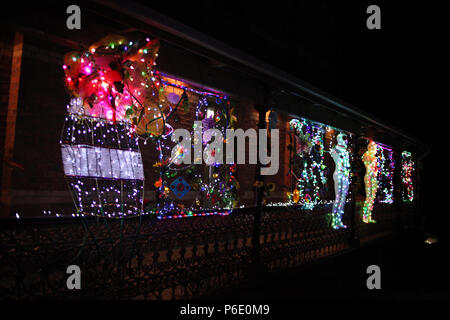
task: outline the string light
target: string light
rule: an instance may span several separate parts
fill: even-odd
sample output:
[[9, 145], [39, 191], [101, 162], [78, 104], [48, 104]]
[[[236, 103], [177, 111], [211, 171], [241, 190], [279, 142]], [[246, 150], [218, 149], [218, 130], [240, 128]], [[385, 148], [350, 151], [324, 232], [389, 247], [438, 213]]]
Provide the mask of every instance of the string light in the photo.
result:
[[122, 217], [132, 215], [143, 214], [144, 175], [141, 156], [138, 144], [139, 135], [158, 138], [166, 132], [165, 114], [162, 109], [169, 109], [159, 79], [152, 74], [159, 47], [159, 41], [148, 38], [144, 41], [128, 41], [121, 36], [113, 35], [104, 38], [87, 49], [77, 52], [72, 52], [65, 55], [63, 69], [66, 77], [65, 84], [72, 97], [61, 138], [61, 148], [65, 174], [78, 213], [108, 217]]
[[377, 158], [379, 170], [378, 183], [379, 189], [379, 193], [377, 197], [379, 203], [383, 203], [392, 204], [394, 200], [393, 198], [394, 194], [394, 186], [393, 179], [395, 164], [393, 156], [393, 152], [391, 148], [380, 143], [377, 143], [379, 152], [378, 151], [379, 156]]
[[345, 139], [346, 137], [340, 132], [337, 137], [337, 144], [330, 152], [331, 155], [336, 165], [336, 168], [333, 176], [335, 184], [335, 199], [332, 210], [332, 220], [331, 224], [334, 229], [346, 228], [342, 221], [342, 217], [344, 213], [344, 210], [350, 183], [350, 159], [349, 152], [347, 148], [347, 142]]
[[[207, 167], [207, 174], [197, 165], [195, 157], [199, 155], [194, 154], [194, 165], [178, 164], [171, 157], [174, 144], [171, 140], [171, 133], [162, 136], [156, 143], [159, 154], [159, 161], [154, 165], [159, 172], [160, 179], [154, 184], [157, 188], [157, 204], [147, 212], [157, 215], [158, 219], [167, 219], [211, 215], [226, 215], [232, 212], [233, 207], [237, 206], [237, 197], [236, 192], [238, 183], [235, 177], [236, 165], [213, 163]], [[173, 87], [200, 96], [194, 112], [194, 123], [190, 131], [194, 145], [206, 137], [203, 133], [209, 128], [216, 128], [222, 131], [225, 138], [226, 129], [230, 127], [229, 119], [232, 115], [230, 104], [225, 95], [212, 94], [176, 83], [171, 78], [161, 77], [161, 83], [166, 91]], [[170, 196], [170, 190], [169, 185], [183, 176], [187, 179], [192, 192], [193, 202], [189, 207], [180, 204], [176, 205]], [[209, 121], [207, 129], [203, 124], [203, 129], [199, 137], [196, 121]], [[185, 156], [191, 156], [190, 150], [180, 150], [172, 155], [181, 158]], [[171, 114], [175, 115], [175, 108]]]
[[172, 77], [167, 74], [164, 73], [159, 71], [155, 71], [155, 75], [159, 75], [161, 79], [161, 83], [166, 86], [170, 86], [174, 87], [205, 97], [214, 97], [221, 100], [227, 100], [228, 98], [226, 95], [205, 90], [201, 90], [197, 89], [177, 83], [172, 82], [165, 79], [172, 79]]
[[115, 122], [105, 119], [89, 117], [84, 115], [70, 113], [66, 116], [60, 143], [65, 174], [78, 214], [108, 217], [120, 217], [133, 216], [142, 214], [144, 183], [143, 167], [137, 139], [130, 131], [130, 124], [125, 122]]
[[324, 163], [324, 138], [325, 126], [303, 119], [292, 119], [289, 123], [291, 132], [293, 133], [296, 141], [296, 155], [301, 159], [293, 162], [297, 164], [300, 171], [296, 173], [296, 170], [291, 170], [291, 174], [296, 178], [295, 188], [292, 192], [291, 200], [295, 203], [299, 203], [305, 210], [312, 210], [316, 204], [320, 201], [320, 196], [321, 187], [327, 182], [326, 175], [326, 166]]
[[375, 142], [371, 140], [368, 145], [368, 150], [364, 154], [362, 158], [364, 164], [366, 168], [366, 173], [364, 178], [366, 194], [366, 198], [363, 207], [363, 215], [362, 220], [366, 223], [375, 223], [376, 221], [372, 219], [372, 212], [378, 188], [378, 178], [379, 164], [376, 155], [378, 150], [378, 146]]
[[[171, 136], [175, 126], [168, 123], [169, 119], [175, 120], [178, 105], [181, 101], [188, 107], [186, 92], [200, 96], [195, 112], [195, 121], [202, 121], [204, 129], [219, 128], [226, 140], [225, 130], [230, 128], [234, 116], [226, 95], [182, 84], [154, 68], [159, 44], [156, 40], [129, 41], [117, 36], [111, 36], [83, 51], [67, 54], [64, 61], [65, 83], [72, 96], [61, 139], [61, 150], [65, 173], [77, 210], [76, 216], [87, 214], [116, 217], [144, 214], [155, 214], [160, 219], [167, 219], [211, 215], [228, 215], [237, 205], [237, 195], [236, 164], [224, 165], [216, 163], [209, 164], [207, 177], [196, 165], [176, 165], [167, 153], [171, 151]], [[296, 155], [295, 167], [289, 172], [295, 179], [295, 185], [289, 194], [288, 201], [269, 205], [295, 205], [310, 211], [316, 206], [333, 204], [332, 213], [332, 226], [337, 229], [346, 227], [342, 222], [345, 205], [349, 201], [350, 167], [352, 155], [347, 144], [343, 142], [343, 133], [338, 134], [338, 143], [330, 152], [336, 164], [335, 178], [335, 201], [328, 201], [321, 199], [327, 180], [328, 169], [324, 161], [324, 139], [326, 132], [335, 131], [331, 127], [304, 119], [293, 119], [288, 123], [296, 142]], [[373, 222], [372, 213], [374, 202], [393, 204], [393, 177], [394, 163], [392, 149], [371, 141], [363, 159], [366, 169], [365, 183], [366, 197], [363, 208], [363, 222]], [[143, 211], [144, 177], [141, 155], [138, 142], [140, 138], [152, 140], [158, 153], [158, 163], [159, 179], [155, 183], [158, 201], [152, 210]], [[194, 204], [187, 207], [176, 205], [170, 198], [170, 181], [186, 174], [195, 194]], [[410, 153], [403, 151], [402, 159], [403, 201], [412, 201], [414, 197], [412, 178], [413, 164]], [[179, 95], [165, 95], [168, 87], [183, 90], [183, 96], [176, 101]], [[181, 158], [190, 155], [190, 150], [179, 150], [175, 156]], [[197, 139], [205, 139], [204, 135], [197, 137], [193, 125], [194, 144]], [[221, 150], [212, 150], [211, 157]]]
[[414, 170], [414, 163], [411, 152], [406, 151], [402, 151], [402, 168], [401, 172], [403, 188], [402, 189], [402, 198], [403, 202], [412, 202], [414, 199], [414, 188], [412, 179]]

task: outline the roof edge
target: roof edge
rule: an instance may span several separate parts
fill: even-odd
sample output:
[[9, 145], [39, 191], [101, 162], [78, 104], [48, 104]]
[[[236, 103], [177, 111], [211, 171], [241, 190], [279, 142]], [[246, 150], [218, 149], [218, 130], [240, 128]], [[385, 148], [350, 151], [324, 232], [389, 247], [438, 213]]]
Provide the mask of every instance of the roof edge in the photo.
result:
[[285, 71], [258, 59], [211, 37], [191, 27], [185, 25], [178, 21], [164, 15], [144, 5], [139, 4], [133, 1], [128, 1], [122, 6], [121, 1], [105, 0], [94, 0], [94, 2], [113, 10], [134, 18], [152, 27], [192, 43], [208, 51], [232, 61], [238, 64], [254, 70], [260, 74], [284, 84], [294, 90], [315, 98], [321, 102], [327, 104], [332, 107], [337, 111], [343, 112], [350, 116], [355, 116], [377, 126], [385, 129], [399, 136], [416, 143], [425, 148], [429, 147], [417, 138], [403, 131], [348, 103], [338, 98], [315, 87]]

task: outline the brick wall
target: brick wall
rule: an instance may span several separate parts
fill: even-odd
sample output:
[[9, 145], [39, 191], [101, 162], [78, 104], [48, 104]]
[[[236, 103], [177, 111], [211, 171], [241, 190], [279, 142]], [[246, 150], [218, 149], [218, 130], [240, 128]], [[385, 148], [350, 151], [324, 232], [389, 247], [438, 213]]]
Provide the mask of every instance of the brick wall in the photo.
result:
[[[253, 186], [255, 182], [256, 165], [250, 164], [237, 164], [237, 178], [240, 184], [240, 188], [238, 193], [241, 205], [252, 206], [256, 204], [255, 193], [255, 189]], [[254, 104], [248, 100], [241, 100], [236, 108], [237, 127], [243, 129], [244, 131], [250, 128], [258, 129], [259, 114], [254, 107]], [[248, 144], [246, 141], [246, 152], [248, 149]], [[248, 162], [248, 158], [246, 158], [246, 162]]]

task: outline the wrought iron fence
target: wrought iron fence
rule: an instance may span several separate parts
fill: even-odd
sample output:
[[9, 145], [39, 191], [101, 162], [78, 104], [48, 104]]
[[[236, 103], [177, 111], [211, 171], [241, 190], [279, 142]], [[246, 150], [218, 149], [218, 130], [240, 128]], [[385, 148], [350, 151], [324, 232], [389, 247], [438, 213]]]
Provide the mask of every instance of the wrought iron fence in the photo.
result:
[[[393, 207], [375, 207], [376, 224], [360, 224], [353, 206], [348, 205], [343, 219], [348, 229], [333, 230], [329, 227], [328, 214], [330, 208], [326, 206], [309, 211], [301, 210], [290, 207], [262, 207], [239, 209], [226, 216], [213, 216], [158, 220], [148, 217], [120, 220], [104, 220], [97, 218], [5, 220], [0, 223], [0, 299], [183, 299], [203, 296], [225, 287], [231, 287], [254, 275], [297, 266], [319, 258], [343, 252], [353, 247], [396, 232], [400, 223], [404, 226], [414, 226], [414, 209], [400, 210]], [[82, 273], [82, 290], [70, 290], [66, 288], [67, 267], [73, 264], [78, 265]]]

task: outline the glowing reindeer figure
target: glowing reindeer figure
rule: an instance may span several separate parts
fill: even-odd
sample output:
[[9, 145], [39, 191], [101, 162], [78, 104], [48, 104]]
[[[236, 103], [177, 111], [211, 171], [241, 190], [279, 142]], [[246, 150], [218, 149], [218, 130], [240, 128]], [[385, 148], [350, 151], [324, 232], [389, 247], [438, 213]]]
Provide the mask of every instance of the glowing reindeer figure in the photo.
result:
[[376, 155], [378, 148], [377, 144], [371, 140], [368, 146], [368, 150], [363, 154], [362, 160], [366, 168], [366, 173], [364, 179], [365, 185], [366, 197], [363, 208], [363, 212], [362, 221], [366, 223], [375, 223], [376, 221], [372, 219], [372, 211], [378, 188], [378, 182], [377, 178], [379, 169]]

